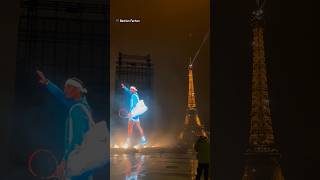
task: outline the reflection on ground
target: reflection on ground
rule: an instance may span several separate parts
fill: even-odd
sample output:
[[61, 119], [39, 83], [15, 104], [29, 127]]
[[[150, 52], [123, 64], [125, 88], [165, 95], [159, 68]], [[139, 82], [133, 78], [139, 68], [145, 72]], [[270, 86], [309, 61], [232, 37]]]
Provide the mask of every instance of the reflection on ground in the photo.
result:
[[128, 153], [124, 154], [111, 154], [111, 165], [110, 174], [111, 180], [175, 180], [190, 180], [194, 179], [196, 170], [197, 162], [194, 158], [194, 155], [190, 154], [163, 153], [151, 153], [147, 154], [137, 153]]

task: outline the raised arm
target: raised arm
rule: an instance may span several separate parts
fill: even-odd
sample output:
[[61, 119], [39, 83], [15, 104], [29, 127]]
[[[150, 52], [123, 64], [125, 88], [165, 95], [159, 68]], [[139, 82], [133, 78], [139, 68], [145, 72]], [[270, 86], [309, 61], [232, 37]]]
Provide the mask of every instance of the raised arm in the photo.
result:
[[64, 93], [62, 90], [49, 80], [47, 79], [43, 73], [44, 72], [42, 72], [38, 70], [37, 73], [39, 77], [39, 82], [44, 85], [46, 86], [50, 93], [54, 95], [57, 99], [65, 105], [68, 106], [70, 106], [71, 102], [65, 98]]
[[131, 94], [130, 90], [122, 83], [121, 86], [123, 88], [127, 94]]
[[66, 99], [63, 91], [53, 83], [50, 81], [48, 81], [47, 87], [48, 91], [52, 94], [61, 102], [65, 105], [67, 106], [71, 106], [72, 103], [71, 100]]

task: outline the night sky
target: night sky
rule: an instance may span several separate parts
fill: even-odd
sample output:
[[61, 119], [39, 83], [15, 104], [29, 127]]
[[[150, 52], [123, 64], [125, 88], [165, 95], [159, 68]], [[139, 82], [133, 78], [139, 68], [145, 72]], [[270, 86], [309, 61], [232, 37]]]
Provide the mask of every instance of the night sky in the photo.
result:
[[[292, 180], [315, 179], [310, 177], [319, 171], [316, 167], [320, 151], [319, 144], [319, 72], [315, 49], [313, 26], [315, 19], [311, 3], [275, 1], [268, 1], [266, 9], [266, 50], [273, 125], [277, 143], [282, 154], [281, 164], [286, 179]], [[239, 1], [225, 0], [215, 0], [212, 9], [212, 31], [211, 82], [211, 122], [214, 133], [213, 166], [215, 179], [224, 180], [236, 180], [241, 178], [244, 164], [243, 153], [246, 149], [248, 137], [250, 102], [250, 74], [251, 62], [250, 41], [251, 31], [249, 23], [250, 14], [254, 6], [254, 0]], [[207, 20], [201, 21], [197, 18], [191, 20], [184, 17], [182, 25], [168, 26], [169, 21], [181, 17], [183, 12], [189, 17], [196, 10], [198, 16], [208, 17], [207, 1], [194, 1], [192, 6], [190, 1], [159, 1], [153, 7], [149, 6], [156, 1], [146, 1], [138, 7], [140, 1], [134, 1], [138, 4], [134, 7], [128, 5], [132, 0], [122, 4], [115, 0], [116, 4], [111, 3], [112, 8], [120, 10], [118, 15], [129, 16], [133, 10], [137, 13], [148, 15], [141, 18], [144, 23], [152, 16], [164, 17], [168, 20], [149, 21], [152, 25], [159, 22], [163, 27], [162, 32], [153, 26], [149, 26], [145, 31], [146, 38], [125, 35], [127, 30], [120, 31], [122, 24], [117, 27], [118, 31], [112, 31], [111, 36], [112, 53], [111, 62], [115, 62], [116, 54], [119, 50], [125, 53], [135, 53], [140, 54], [149, 53], [163, 75], [157, 82], [162, 82], [169, 79], [180, 79], [180, 85], [174, 85], [174, 82], [168, 82], [168, 87], [185, 88], [186, 83], [182, 81], [186, 73], [183, 68], [178, 70], [174, 76], [165, 73], [161, 66], [171, 69], [181, 67], [187, 60], [188, 56], [193, 55], [208, 27]], [[5, 140], [6, 124], [9, 119], [10, 106], [12, 102], [15, 60], [16, 33], [18, 12], [18, 0], [3, 2], [1, 6], [1, 26], [0, 57], [1, 69], [0, 73], [1, 85], [1, 147], [5, 147]], [[199, 64], [206, 63], [204, 55], [208, 53], [207, 44], [200, 55], [194, 73], [200, 84], [205, 84], [209, 71], [208, 66]], [[201, 100], [201, 95], [198, 95], [199, 112], [205, 116], [200, 118], [205, 119], [206, 110], [205, 100]], [[5, 148], [1, 148], [1, 167], [8, 167], [3, 159], [6, 155]], [[186, 93], [179, 93], [179, 104], [185, 105]], [[169, 91], [166, 86], [160, 86], [160, 83], [156, 83], [162, 95]], [[180, 116], [184, 114], [185, 106], [176, 113]], [[191, 31], [193, 41], [185, 39]], [[159, 46], [166, 49], [162, 51], [156, 50]], [[179, 47], [179, 53], [175, 54], [177, 50], [171, 46]], [[202, 91], [201, 85], [197, 85], [198, 91]], [[2, 176], [6, 168], [0, 168]], [[207, 67], [207, 70], [196, 69], [201, 67]], [[179, 46], [188, 45], [185, 50]], [[174, 43], [173, 36], [179, 40]], [[146, 43], [148, 48], [142, 48]], [[150, 8], [141, 8], [148, 5]], [[130, 30], [132, 34], [136, 30]], [[119, 33], [116, 37], [114, 33]]]

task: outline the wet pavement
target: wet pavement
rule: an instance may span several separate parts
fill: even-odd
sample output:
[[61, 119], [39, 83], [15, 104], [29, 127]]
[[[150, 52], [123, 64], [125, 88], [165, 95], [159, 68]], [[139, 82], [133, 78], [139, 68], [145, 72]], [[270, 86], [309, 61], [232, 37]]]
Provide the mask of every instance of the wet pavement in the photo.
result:
[[184, 154], [172, 153], [150, 153], [146, 154], [140, 153], [127, 153], [125, 154], [112, 154], [110, 158], [111, 158], [111, 162], [110, 173], [111, 180], [190, 180], [194, 179], [196, 171], [197, 166], [197, 162], [194, 155], [189, 153]]
[[[196, 175], [197, 161], [194, 154], [190, 153], [177, 153], [165, 152], [161, 153], [153, 152], [129, 152], [125, 153], [121, 152], [122, 153], [112, 153], [110, 156], [111, 163], [110, 166], [110, 180], [194, 180]], [[21, 180], [19, 179], [28, 180], [39, 180], [39, 177], [33, 177], [30, 173], [25, 166], [21, 167], [22, 168], [17, 168], [15, 172], [9, 177], [3, 180]], [[105, 179], [109, 179], [109, 178], [100, 178], [100, 176], [95, 178], [95, 180]], [[106, 177], [104, 174], [102, 177]]]

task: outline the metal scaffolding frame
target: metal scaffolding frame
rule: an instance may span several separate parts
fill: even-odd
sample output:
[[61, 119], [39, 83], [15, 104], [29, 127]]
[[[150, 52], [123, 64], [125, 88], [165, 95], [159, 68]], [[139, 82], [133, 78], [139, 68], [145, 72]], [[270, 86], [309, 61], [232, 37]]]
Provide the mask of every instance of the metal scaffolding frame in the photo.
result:
[[149, 91], [152, 90], [153, 70], [153, 65], [151, 61], [150, 55], [142, 56], [134, 55], [130, 55], [124, 54], [120, 52], [119, 55], [116, 68], [116, 75], [118, 82], [119, 80], [125, 83], [134, 84], [140, 89], [147, 90]]

